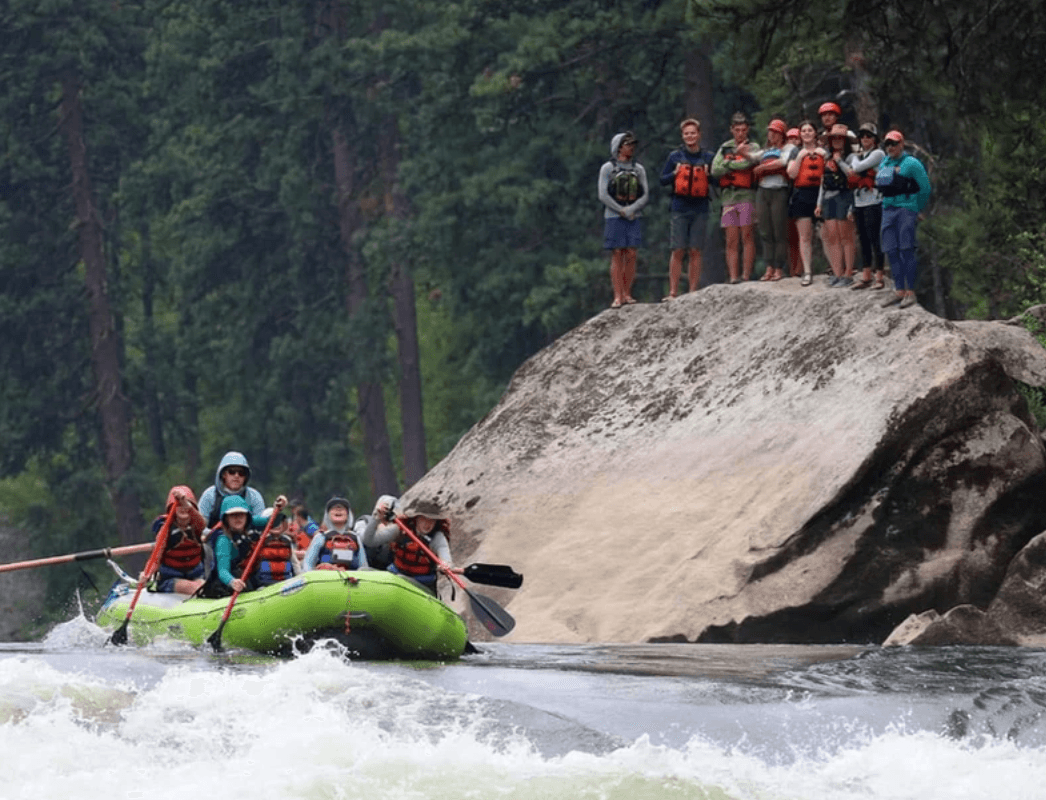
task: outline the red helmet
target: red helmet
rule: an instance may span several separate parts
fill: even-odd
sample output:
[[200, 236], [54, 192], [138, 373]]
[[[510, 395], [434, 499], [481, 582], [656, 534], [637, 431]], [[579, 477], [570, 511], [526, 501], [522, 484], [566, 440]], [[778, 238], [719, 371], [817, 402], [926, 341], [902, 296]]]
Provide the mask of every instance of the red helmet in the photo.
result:
[[777, 119], [772, 119], [768, 125], [767, 130], [777, 132], [783, 135], [787, 135], [787, 125], [783, 120]]
[[786, 134], [786, 138], [800, 138], [800, 133], [799, 128], [790, 128]]
[[819, 107], [818, 114], [821, 115], [831, 112], [835, 113], [837, 116], [841, 115], [841, 108], [835, 103], [830, 101], [824, 103]]

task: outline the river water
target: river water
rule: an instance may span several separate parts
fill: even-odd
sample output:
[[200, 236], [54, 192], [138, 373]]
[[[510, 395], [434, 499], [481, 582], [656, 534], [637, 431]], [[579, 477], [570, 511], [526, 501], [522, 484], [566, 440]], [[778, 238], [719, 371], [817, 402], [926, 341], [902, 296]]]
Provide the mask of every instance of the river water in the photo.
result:
[[1042, 800], [1046, 795], [1046, 650], [991, 648], [887, 649], [843, 646], [621, 645], [590, 646], [482, 644], [483, 653], [452, 664], [359, 663], [345, 660], [333, 646], [284, 660], [239, 653], [212, 654], [173, 642], [142, 649], [109, 647], [105, 633], [80, 617], [55, 627], [41, 643], [0, 645], [0, 797], [38, 800], [268, 798], [399, 800], [743, 800], [837, 800], [877, 798]]

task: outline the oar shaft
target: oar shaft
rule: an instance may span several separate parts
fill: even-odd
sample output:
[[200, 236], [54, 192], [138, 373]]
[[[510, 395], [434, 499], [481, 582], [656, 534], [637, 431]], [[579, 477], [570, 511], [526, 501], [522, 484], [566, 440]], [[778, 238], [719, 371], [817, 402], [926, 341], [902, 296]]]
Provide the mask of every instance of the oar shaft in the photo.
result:
[[103, 558], [108, 558], [149, 552], [155, 546], [153, 542], [100, 549], [37, 559], [5, 564], [0, 565], [0, 573], [5, 572]]

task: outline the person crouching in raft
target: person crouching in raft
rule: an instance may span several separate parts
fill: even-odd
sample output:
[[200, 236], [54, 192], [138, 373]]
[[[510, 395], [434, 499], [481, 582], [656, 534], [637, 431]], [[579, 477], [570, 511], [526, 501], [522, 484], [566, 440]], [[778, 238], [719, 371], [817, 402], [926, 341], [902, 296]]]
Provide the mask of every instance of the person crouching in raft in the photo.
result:
[[391, 508], [380, 500], [374, 516], [363, 535], [364, 547], [377, 547], [387, 543], [391, 549], [392, 561], [387, 570], [413, 579], [435, 595], [438, 574], [437, 564], [428, 557], [420, 546], [404, 533], [394, 519], [396, 515], [449, 569], [453, 566], [449, 543], [449, 520], [435, 505], [423, 504], [424, 513], [398, 514], [399, 501]]
[[369, 567], [361, 536], [353, 531], [354, 520], [349, 501], [342, 497], [333, 497], [327, 502], [324, 517], [319, 530], [313, 535], [304, 559], [304, 570], [309, 571], [315, 569], [338, 569], [355, 570]]
[[[195, 496], [188, 486], [175, 486], [169, 492], [166, 505], [168, 509], [173, 508], [174, 517], [156, 574], [157, 580], [156, 592], [192, 595], [204, 584], [206, 553], [203, 543], [203, 532], [206, 526], [204, 518], [198, 510]], [[159, 515], [151, 526], [154, 534], [158, 534], [165, 522], [165, 515]], [[147, 580], [153, 577], [142, 574], [139, 580]]]

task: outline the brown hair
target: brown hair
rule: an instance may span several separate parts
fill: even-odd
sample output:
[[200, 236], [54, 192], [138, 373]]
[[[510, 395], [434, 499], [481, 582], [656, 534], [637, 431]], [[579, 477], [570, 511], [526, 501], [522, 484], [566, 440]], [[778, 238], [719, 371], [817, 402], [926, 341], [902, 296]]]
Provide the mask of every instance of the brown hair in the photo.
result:
[[700, 133], [701, 130], [701, 124], [697, 119], [693, 118], [685, 118], [680, 124], [680, 130], [682, 131], [686, 127], [690, 125], [695, 125]]

